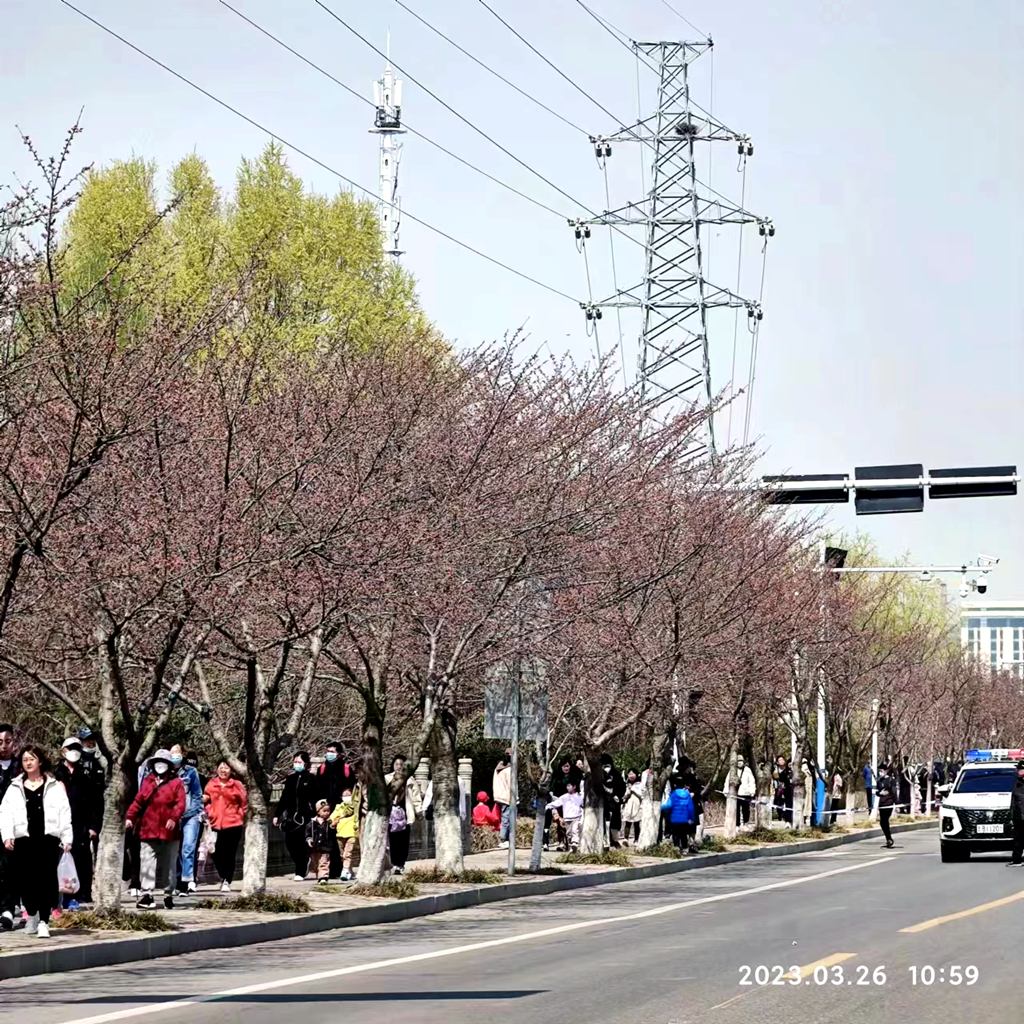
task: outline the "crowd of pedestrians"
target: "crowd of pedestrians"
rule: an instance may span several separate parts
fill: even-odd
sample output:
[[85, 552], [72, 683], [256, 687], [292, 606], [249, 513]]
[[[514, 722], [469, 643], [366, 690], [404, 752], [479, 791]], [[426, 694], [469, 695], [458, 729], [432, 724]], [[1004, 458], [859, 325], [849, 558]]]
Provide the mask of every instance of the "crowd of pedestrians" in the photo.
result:
[[[55, 764], [39, 745], [19, 745], [13, 725], [0, 722], [0, 930], [11, 930], [23, 919], [27, 933], [48, 937], [51, 916], [91, 904], [95, 860], [104, 819], [106, 768], [89, 727], [64, 740]], [[202, 774], [197, 760], [180, 742], [158, 750], [139, 767], [123, 823], [125, 839], [122, 878], [138, 908], [174, 908], [175, 899], [196, 894], [202, 866], [211, 865], [222, 892], [230, 892], [245, 831], [248, 803], [246, 787], [226, 758], [220, 761], [209, 779]], [[296, 880], [312, 876], [320, 883], [352, 879], [364, 809], [355, 766], [347, 762], [341, 744], [329, 743], [316, 770], [308, 753], [296, 752], [274, 811], [273, 825], [281, 830]], [[405, 870], [412, 827], [426, 804], [413, 777], [398, 785], [388, 821], [388, 848], [396, 874]], [[390, 785], [396, 772], [405, 772], [405, 758], [396, 758], [387, 780]]]

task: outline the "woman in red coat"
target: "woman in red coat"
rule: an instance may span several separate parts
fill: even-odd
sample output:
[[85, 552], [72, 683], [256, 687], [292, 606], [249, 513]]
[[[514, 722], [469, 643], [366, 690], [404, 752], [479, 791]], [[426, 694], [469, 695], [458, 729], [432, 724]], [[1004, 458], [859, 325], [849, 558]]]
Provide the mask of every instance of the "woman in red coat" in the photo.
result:
[[169, 751], [160, 749], [148, 761], [150, 771], [143, 779], [137, 795], [128, 810], [125, 826], [128, 831], [135, 830], [141, 841], [140, 871], [141, 895], [136, 905], [140, 908], [152, 908], [154, 904], [153, 891], [158, 884], [163, 884], [164, 894], [163, 906], [167, 909], [173, 908], [173, 896], [176, 880], [176, 869], [180, 837], [179, 825], [186, 809], [186, 796], [184, 787], [177, 775], [171, 771], [171, 759]]

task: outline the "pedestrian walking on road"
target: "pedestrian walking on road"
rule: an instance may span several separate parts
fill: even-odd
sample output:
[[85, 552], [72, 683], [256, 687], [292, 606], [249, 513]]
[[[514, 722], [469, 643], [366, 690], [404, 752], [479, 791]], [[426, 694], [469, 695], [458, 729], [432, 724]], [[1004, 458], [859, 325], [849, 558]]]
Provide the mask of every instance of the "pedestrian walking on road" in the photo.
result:
[[309, 770], [311, 761], [308, 752], [300, 751], [293, 756], [293, 770], [285, 779], [282, 792], [273, 820], [274, 825], [282, 829], [288, 851], [293, 863], [293, 880], [302, 881], [307, 877], [310, 863], [310, 851], [306, 841], [306, 826], [314, 815], [317, 785]]
[[510, 836], [510, 815], [512, 784], [511, 773], [511, 752], [507, 751], [499, 761], [494, 771], [492, 781], [492, 793], [500, 815], [500, 828], [499, 835], [501, 849], [508, 848]]
[[[14, 928], [14, 914], [17, 902], [14, 878], [14, 867], [12, 855], [6, 850], [4, 843], [0, 840], [0, 930], [9, 931]], [[14, 729], [12, 725], [7, 723], [0, 723], [0, 804], [12, 781], [21, 772], [16, 754]]]
[[566, 844], [570, 851], [576, 851], [579, 846], [581, 836], [583, 815], [583, 795], [577, 791], [576, 784], [569, 780], [566, 784], [566, 791], [560, 796], [556, 797], [546, 805], [546, 809], [556, 812], [559, 820], [564, 824], [566, 835]]
[[97, 790], [93, 782], [82, 769], [82, 743], [77, 737], [68, 737], [62, 745], [62, 760], [53, 774], [64, 786], [72, 813], [73, 841], [72, 855], [79, 881], [78, 893], [72, 894], [62, 894], [63, 909], [76, 910], [82, 904], [92, 903], [93, 855], [93, 840], [98, 836], [102, 821], [103, 802], [97, 799]]
[[197, 853], [202, 825], [203, 797], [203, 788], [197, 769], [186, 763], [186, 751], [181, 744], [173, 744], [170, 749], [171, 763], [183, 785], [186, 795], [186, 808], [181, 827], [182, 834], [178, 870], [178, 890], [180, 895], [189, 895], [196, 892], [195, 870]]
[[687, 851], [696, 820], [696, 810], [692, 792], [682, 777], [677, 776], [672, 780], [670, 794], [661, 808], [668, 812], [669, 824], [672, 841], [681, 854]]
[[736, 757], [737, 799], [737, 825], [744, 825], [749, 824], [750, 818], [751, 803], [756, 795], [757, 789], [755, 776], [742, 755]]
[[361, 797], [361, 789], [358, 784], [352, 789], [344, 788], [340, 802], [333, 810], [330, 819], [335, 831], [336, 844], [341, 858], [342, 866], [340, 877], [343, 882], [353, 879], [352, 862], [358, 840]]
[[208, 782], [204, 792], [204, 801], [208, 821], [215, 837], [213, 852], [213, 862], [221, 882], [221, 892], [230, 892], [238, 847], [243, 835], [247, 804], [247, 792], [242, 782], [234, 777], [230, 764], [222, 759], [218, 764], [216, 777]]
[[186, 809], [187, 800], [184, 785], [173, 770], [170, 751], [161, 748], [148, 761], [150, 772], [143, 779], [138, 792], [127, 812], [125, 829], [138, 835], [140, 842], [140, 884], [141, 894], [135, 906], [144, 909], [152, 908], [154, 904], [154, 891], [158, 886], [164, 889], [163, 907], [172, 910], [181, 833], [180, 825]]
[[634, 769], [628, 769], [625, 781], [626, 785], [621, 812], [623, 831], [623, 837], [627, 845], [631, 843], [636, 846], [639, 842], [640, 825], [642, 814], [643, 788]]
[[330, 822], [332, 809], [326, 799], [321, 798], [316, 802], [314, 815], [307, 824], [305, 833], [307, 846], [310, 850], [310, 861], [313, 868], [317, 884], [327, 884], [330, 880], [331, 850], [337, 846], [335, 829]]
[[1011, 796], [1011, 818], [1013, 830], [1013, 846], [1010, 866], [1024, 864], [1024, 759], [1016, 763], [1017, 777]]
[[892, 848], [894, 844], [890, 826], [890, 822], [897, 799], [897, 782], [883, 764], [879, 768], [875, 794], [878, 804], [879, 822], [885, 837], [885, 848]]
[[71, 852], [74, 838], [70, 805], [63, 785], [52, 774], [50, 761], [42, 747], [28, 745], [23, 749], [20, 759], [22, 773], [11, 781], [0, 805], [0, 838], [13, 864], [15, 889], [19, 893], [28, 918], [25, 934], [49, 937], [48, 923], [52, 909], [57, 906], [59, 897], [57, 875], [61, 852]]
[[396, 775], [404, 780], [397, 792], [393, 793], [389, 819], [389, 850], [394, 874], [400, 875], [404, 873], [409, 853], [412, 827], [422, 810], [422, 796], [416, 779], [408, 774], [406, 758], [402, 756], [396, 756], [393, 761], [393, 771], [385, 776], [386, 783], [392, 788]]

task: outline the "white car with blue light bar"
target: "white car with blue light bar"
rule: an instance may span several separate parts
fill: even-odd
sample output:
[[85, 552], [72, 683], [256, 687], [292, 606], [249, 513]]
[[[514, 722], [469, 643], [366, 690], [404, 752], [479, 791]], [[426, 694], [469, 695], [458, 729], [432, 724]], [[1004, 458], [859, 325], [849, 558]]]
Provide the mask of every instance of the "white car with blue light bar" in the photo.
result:
[[966, 753], [965, 762], [951, 786], [939, 788], [943, 798], [940, 814], [940, 849], [942, 862], [965, 861], [973, 853], [1008, 851], [1012, 848], [1013, 831], [1010, 800], [1017, 776], [1016, 762], [1024, 758], [1024, 749], [974, 749]]

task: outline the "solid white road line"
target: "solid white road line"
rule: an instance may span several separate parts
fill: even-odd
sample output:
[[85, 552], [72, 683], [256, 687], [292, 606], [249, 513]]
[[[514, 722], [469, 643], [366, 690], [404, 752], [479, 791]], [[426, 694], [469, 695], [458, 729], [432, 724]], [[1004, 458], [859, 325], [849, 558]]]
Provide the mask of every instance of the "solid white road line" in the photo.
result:
[[476, 951], [521, 943], [577, 931], [645, 919], [694, 907], [726, 901], [815, 881], [893, 861], [891, 855], [822, 872], [736, 891], [666, 905], [648, 910], [552, 927], [531, 932], [426, 952], [259, 983], [185, 999], [140, 1006], [67, 1021], [61, 1024], [101, 1024], [161, 1013], [224, 999], [313, 983], [338, 977], [453, 956]]

